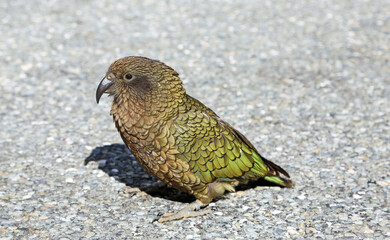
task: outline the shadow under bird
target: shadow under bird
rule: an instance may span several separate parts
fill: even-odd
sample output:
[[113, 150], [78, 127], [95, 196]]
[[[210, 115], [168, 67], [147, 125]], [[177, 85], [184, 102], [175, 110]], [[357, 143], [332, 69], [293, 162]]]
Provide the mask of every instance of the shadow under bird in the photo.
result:
[[177, 213], [166, 213], [158, 221], [163, 222], [209, 214], [211, 210], [200, 210], [201, 207], [205, 207], [215, 198], [227, 191], [233, 191], [238, 184], [261, 178], [284, 187], [293, 187], [292, 181], [280, 176], [289, 178], [289, 174], [282, 168], [261, 156], [247, 138], [223, 120], [215, 113], [195, 98], [187, 95], [177, 72], [170, 67], [159, 61], [137, 56], [130, 56], [118, 60], [111, 64], [106, 75], [100, 83], [96, 92], [96, 99], [98, 103], [104, 92], [114, 97], [110, 113], [121, 136], [126, 145], [146, 171], [168, 185], [195, 196], [197, 201], [189, 204]]

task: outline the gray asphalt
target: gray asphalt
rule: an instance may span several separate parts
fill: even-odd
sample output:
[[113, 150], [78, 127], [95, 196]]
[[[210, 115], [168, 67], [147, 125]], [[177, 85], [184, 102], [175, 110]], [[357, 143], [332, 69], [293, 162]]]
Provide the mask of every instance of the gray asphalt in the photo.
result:
[[[390, 239], [389, 192], [390, 188], [390, 2], [385, 0], [355, 1], [250, 1], [117, 1], [15, 1], [0, 2], [0, 220], [0, 239], [293, 239]], [[228, 193], [208, 206], [214, 212], [206, 216], [161, 224], [155, 221], [163, 213], [180, 209], [194, 199], [168, 188], [146, 193], [140, 190], [157, 181], [145, 173], [125, 149], [109, 114], [111, 99], [106, 96], [96, 106], [95, 93], [97, 85], [111, 62], [127, 55], [140, 55], [163, 61], [178, 71], [189, 94], [199, 99], [247, 136], [262, 154], [287, 170], [297, 186], [291, 189], [267, 186], [262, 182], [242, 187], [235, 193]]]

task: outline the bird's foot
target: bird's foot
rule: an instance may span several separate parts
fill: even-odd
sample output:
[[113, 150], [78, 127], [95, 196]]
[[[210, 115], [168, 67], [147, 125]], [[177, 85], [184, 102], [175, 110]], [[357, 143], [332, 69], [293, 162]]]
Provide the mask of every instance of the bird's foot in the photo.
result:
[[135, 187], [126, 187], [122, 189], [123, 193], [128, 194], [132, 194], [137, 193], [141, 191], [139, 188]]
[[123, 193], [129, 195], [130, 197], [135, 196], [140, 197], [144, 197], [148, 196], [148, 193], [143, 191], [138, 188], [127, 187], [122, 190]]
[[158, 192], [162, 188], [166, 186], [166, 184], [160, 181], [159, 181], [145, 187], [126, 187], [121, 191], [126, 194], [140, 194], [141, 192], [145, 194], [149, 194], [151, 193]]
[[209, 209], [202, 210], [198, 210], [202, 207], [207, 205], [208, 204], [203, 204], [201, 201], [197, 200], [194, 202], [189, 204], [178, 212], [176, 213], [166, 213], [157, 221], [161, 223], [171, 221], [179, 220], [185, 218], [196, 217], [205, 215], [209, 214], [213, 211]]
[[194, 210], [187, 211], [189, 210], [184, 211], [182, 210], [176, 213], [166, 213], [157, 221], [161, 223], [166, 222], [178, 220], [185, 218], [188, 218], [201, 216], [209, 214], [213, 211], [209, 209], [205, 209], [207, 210], [194, 211]]

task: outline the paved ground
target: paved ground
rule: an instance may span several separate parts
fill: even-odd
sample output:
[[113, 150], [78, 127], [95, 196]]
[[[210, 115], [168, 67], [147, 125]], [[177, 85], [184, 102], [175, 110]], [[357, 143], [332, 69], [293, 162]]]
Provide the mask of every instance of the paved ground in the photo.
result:
[[[0, 162], [0, 239], [264, 239], [390, 239], [390, 217], [389, 203], [390, 177], [390, 66], [390, 2], [385, 0], [355, 1], [242, 1], [206, 1], [197, 4], [193, 1], [15, 1], [0, 2]], [[180, 72], [188, 93], [201, 100], [248, 137], [263, 155], [283, 166], [291, 175], [296, 184], [294, 190], [265, 186], [261, 183], [241, 188], [237, 193], [227, 194], [209, 206], [214, 212], [208, 216], [161, 224], [155, 221], [163, 212], [179, 209], [193, 198], [167, 188], [151, 193], [122, 191], [126, 187], [141, 188], [156, 181], [144, 173], [124, 148], [109, 115], [110, 99], [103, 96], [100, 106], [95, 104], [95, 89], [110, 63], [116, 59], [128, 55], [140, 55], [162, 60]]]

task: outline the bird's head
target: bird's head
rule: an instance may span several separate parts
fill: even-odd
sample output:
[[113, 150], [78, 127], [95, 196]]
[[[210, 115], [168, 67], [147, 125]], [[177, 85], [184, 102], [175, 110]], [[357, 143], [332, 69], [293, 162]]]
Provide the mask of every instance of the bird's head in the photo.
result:
[[123, 95], [129, 96], [139, 100], [148, 101], [152, 99], [161, 99], [159, 100], [180, 98], [185, 92], [177, 72], [170, 67], [159, 61], [143, 57], [133, 56], [121, 58], [110, 65], [105, 77], [101, 81], [96, 92], [96, 100], [98, 104], [101, 97], [104, 93], [112, 94], [115, 98], [119, 98]]

